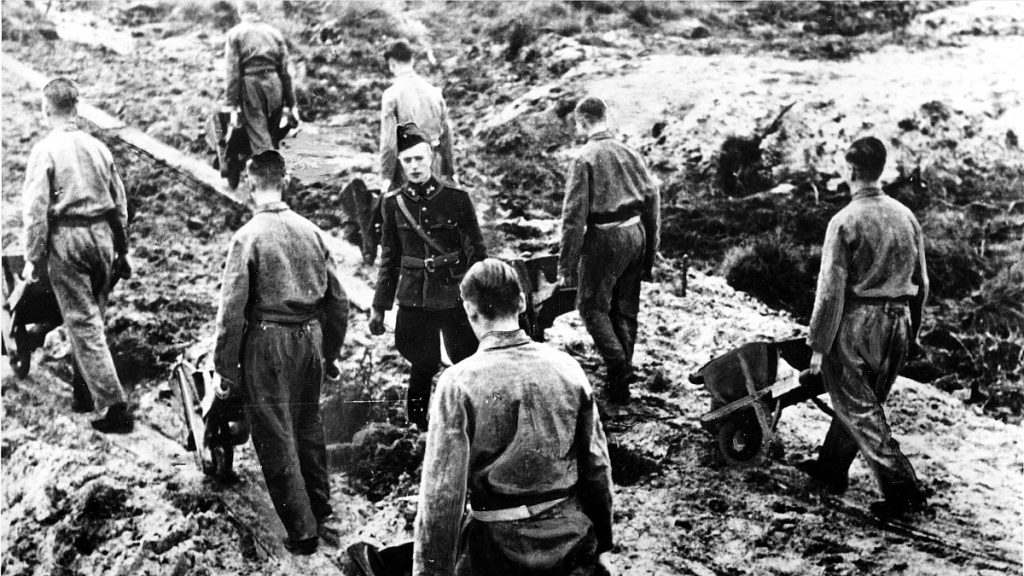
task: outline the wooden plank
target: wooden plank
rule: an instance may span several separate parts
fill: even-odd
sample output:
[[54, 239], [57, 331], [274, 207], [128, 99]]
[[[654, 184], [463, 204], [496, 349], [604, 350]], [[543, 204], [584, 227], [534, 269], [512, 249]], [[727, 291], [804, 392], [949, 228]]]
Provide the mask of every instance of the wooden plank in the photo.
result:
[[[169, 167], [188, 178], [193, 182], [226, 198], [237, 204], [245, 204], [245, 199], [242, 194], [229, 189], [226, 182], [212, 166], [188, 155], [129, 125], [86, 102], [80, 102], [78, 109], [79, 116], [94, 127], [103, 137], [118, 139], [139, 152]], [[4, 53], [3, 58], [3, 69], [19, 77], [35, 90], [41, 90], [50, 79], [38, 72]]]

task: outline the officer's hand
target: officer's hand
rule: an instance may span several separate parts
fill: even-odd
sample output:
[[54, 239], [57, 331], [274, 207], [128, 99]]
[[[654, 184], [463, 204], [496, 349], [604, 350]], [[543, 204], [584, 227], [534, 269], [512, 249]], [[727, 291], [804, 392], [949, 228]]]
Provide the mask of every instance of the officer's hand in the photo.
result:
[[370, 333], [375, 336], [379, 336], [385, 334], [384, 315], [384, 311], [379, 309], [374, 309], [371, 316], [369, 324]]
[[31, 283], [36, 282], [38, 278], [35, 273], [35, 268], [34, 264], [30, 262], [26, 262], [25, 266], [22, 273], [22, 279], [27, 283]]
[[821, 373], [821, 369], [823, 357], [823, 354], [820, 352], [813, 352], [808, 369], [807, 368], [806, 372], [812, 375], [817, 375]]
[[594, 573], [597, 576], [611, 576], [613, 573], [613, 569], [608, 552], [604, 552], [598, 555], [596, 569]]
[[336, 382], [340, 381], [341, 375], [340, 359], [335, 358], [330, 360], [326, 364], [325, 374], [327, 381]]

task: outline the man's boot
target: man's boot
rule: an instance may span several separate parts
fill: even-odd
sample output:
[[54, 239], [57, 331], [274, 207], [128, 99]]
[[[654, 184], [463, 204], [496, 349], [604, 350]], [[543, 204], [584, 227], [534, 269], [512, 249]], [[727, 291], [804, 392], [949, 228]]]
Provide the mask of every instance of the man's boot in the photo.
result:
[[620, 404], [624, 404], [629, 402], [631, 397], [629, 388], [629, 384], [632, 378], [632, 368], [627, 364], [620, 364], [618, 365], [610, 365], [607, 369], [607, 382], [606, 395], [609, 402]]
[[134, 419], [128, 408], [127, 403], [117, 403], [110, 406], [103, 417], [97, 420], [93, 420], [91, 424], [94, 429], [102, 433], [119, 433], [123, 434], [132, 432], [134, 427]]

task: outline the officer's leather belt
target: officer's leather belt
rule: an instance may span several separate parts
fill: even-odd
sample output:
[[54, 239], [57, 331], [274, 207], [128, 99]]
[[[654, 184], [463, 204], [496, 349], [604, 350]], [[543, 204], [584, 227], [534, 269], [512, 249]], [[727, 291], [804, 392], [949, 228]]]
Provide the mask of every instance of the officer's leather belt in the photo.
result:
[[908, 304], [914, 299], [910, 296], [893, 297], [862, 297], [850, 295], [846, 297], [846, 301], [852, 304], [882, 305], [891, 304]]
[[528, 519], [535, 516], [560, 504], [568, 499], [568, 496], [567, 496], [530, 505], [522, 505], [514, 507], [494, 510], [474, 510], [471, 508], [470, 514], [475, 519], [484, 522], [497, 522], [521, 520]]
[[409, 256], [402, 256], [401, 265], [403, 268], [414, 269], [425, 269], [429, 272], [433, 272], [438, 268], [451, 265], [459, 262], [461, 256], [460, 252], [456, 251], [424, 259], [417, 258]]
[[108, 218], [108, 214], [105, 212], [98, 215], [92, 216], [64, 215], [56, 217], [53, 222], [57, 225], [71, 227], [79, 227], [90, 226], [97, 223], [106, 222]]
[[597, 229], [606, 230], [621, 227], [633, 226], [641, 222], [640, 216], [638, 215], [622, 220], [606, 223], [597, 223], [593, 224]]

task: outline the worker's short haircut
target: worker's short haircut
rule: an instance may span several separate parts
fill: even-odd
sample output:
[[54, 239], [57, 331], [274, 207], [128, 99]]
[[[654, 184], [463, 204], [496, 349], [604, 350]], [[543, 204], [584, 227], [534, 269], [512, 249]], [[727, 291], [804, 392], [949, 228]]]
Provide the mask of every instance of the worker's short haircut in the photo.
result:
[[491, 320], [518, 315], [520, 297], [522, 290], [517, 273], [509, 264], [494, 258], [488, 258], [473, 265], [466, 274], [460, 285], [461, 295], [463, 299], [472, 303], [486, 319]]
[[587, 96], [578, 102], [575, 109], [576, 114], [582, 116], [591, 122], [604, 120], [606, 116], [607, 107], [605, 103], [602, 99], [595, 96]]
[[66, 78], [58, 77], [46, 84], [43, 90], [43, 94], [51, 110], [57, 113], [64, 114], [74, 113], [78, 104], [79, 96], [78, 89], [72, 81]]
[[400, 62], [409, 62], [413, 59], [414, 53], [408, 41], [405, 38], [392, 41], [387, 46], [383, 54], [384, 60], [394, 60]]
[[279, 183], [284, 179], [286, 172], [284, 159], [278, 151], [274, 150], [267, 150], [252, 157], [249, 161], [247, 167], [250, 178], [254, 179], [256, 183], [264, 186], [271, 187]]
[[882, 173], [886, 162], [887, 153], [884, 144], [878, 139], [874, 137], [864, 137], [853, 142], [845, 155], [846, 161], [858, 171], [859, 180], [871, 181], [878, 180]]

